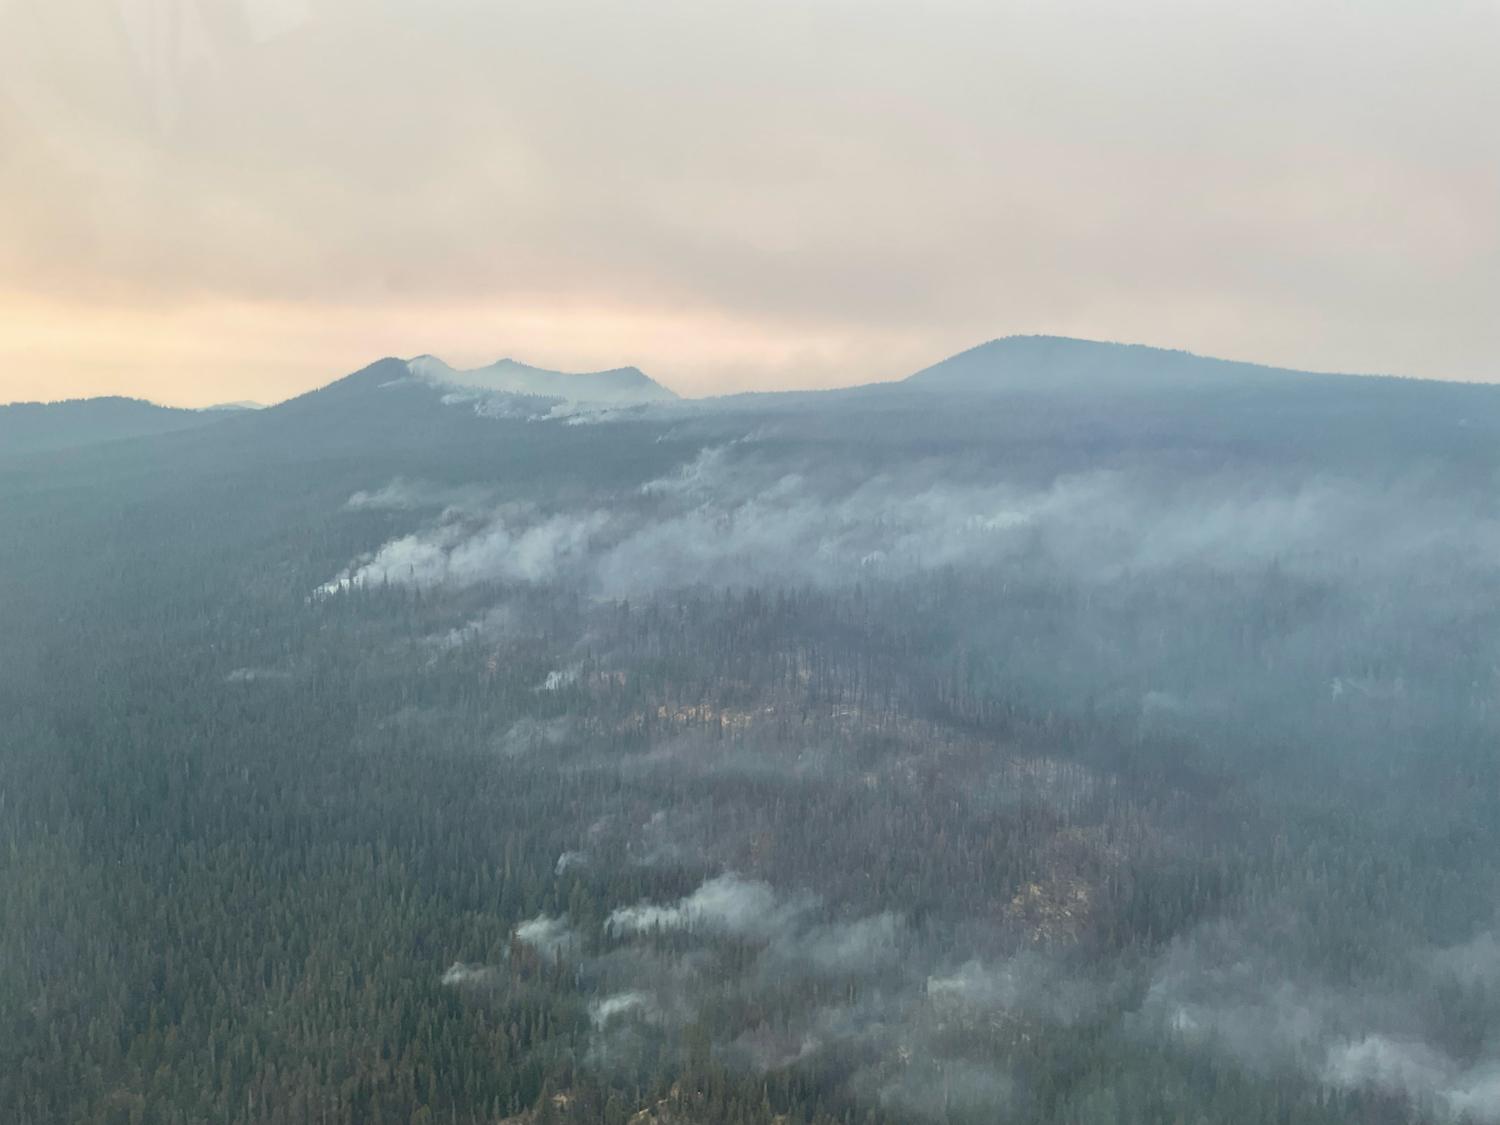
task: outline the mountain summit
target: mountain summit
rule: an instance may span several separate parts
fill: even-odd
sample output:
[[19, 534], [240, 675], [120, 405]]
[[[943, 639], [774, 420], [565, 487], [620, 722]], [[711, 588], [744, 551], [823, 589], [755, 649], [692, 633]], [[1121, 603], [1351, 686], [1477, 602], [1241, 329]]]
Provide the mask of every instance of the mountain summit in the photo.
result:
[[904, 382], [914, 388], [938, 390], [988, 391], [999, 390], [1166, 390], [1216, 384], [1239, 384], [1312, 374], [1254, 364], [1199, 356], [1185, 351], [1053, 336], [1012, 336], [992, 340], [951, 357], [909, 376]]
[[457, 369], [432, 355], [423, 355], [407, 361], [407, 367], [413, 376], [439, 385], [490, 392], [560, 398], [573, 402], [618, 405], [669, 401], [679, 397], [634, 367], [583, 373], [567, 373], [539, 368], [506, 358], [487, 366], [471, 369]]

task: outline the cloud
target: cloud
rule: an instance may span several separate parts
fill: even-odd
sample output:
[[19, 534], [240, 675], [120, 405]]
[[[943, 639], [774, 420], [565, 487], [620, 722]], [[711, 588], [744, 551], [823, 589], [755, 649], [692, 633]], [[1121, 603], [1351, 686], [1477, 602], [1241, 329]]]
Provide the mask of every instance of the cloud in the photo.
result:
[[[396, 22], [383, 5], [283, 0], [184, 8], [167, 0], [129, 0], [130, 19], [94, 19], [89, 0], [0, 5], [0, 51], [13, 159], [31, 173], [0, 180], [0, 292], [47, 294], [58, 307], [30, 367], [77, 381], [123, 357], [143, 392], [169, 397], [234, 364], [241, 383], [216, 398], [264, 398], [295, 350], [335, 365], [351, 355], [413, 354], [453, 336], [479, 350], [505, 337], [564, 366], [639, 361], [705, 389], [890, 376], [1001, 330], [1081, 330], [1248, 355], [1267, 349], [1323, 367], [1443, 366], [1477, 378], [1493, 375], [1494, 335], [1482, 311], [1496, 304], [1491, 66], [1498, 31], [1489, 4], [1458, 5], [1442, 20], [1422, 19], [1420, 5], [1384, 5], [1354, 21], [1340, 4], [1140, 8], [1128, 18], [1110, 5], [946, 2], [933, 12], [886, 4], [855, 19], [844, 2], [702, 10], [652, 0], [623, 17], [598, 3], [577, 12], [439, 0]], [[147, 316], [127, 342], [62, 329], [130, 310]], [[1338, 83], [1327, 81], [1327, 58], [1351, 43]], [[159, 319], [194, 302], [213, 306], [169, 325]], [[465, 327], [433, 323], [462, 301]], [[567, 41], [566, 58], [536, 46]], [[1296, 42], [1275, 32], [1295, 18]]]

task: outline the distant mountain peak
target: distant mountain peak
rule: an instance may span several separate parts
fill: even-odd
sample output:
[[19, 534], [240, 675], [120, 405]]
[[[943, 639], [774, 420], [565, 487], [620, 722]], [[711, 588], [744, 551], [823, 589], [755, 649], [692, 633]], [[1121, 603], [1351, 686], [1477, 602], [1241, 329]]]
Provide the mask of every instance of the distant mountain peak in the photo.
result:
[[458, 369], [435, 356], [423, 354], [407, 361], [407, 368], [413, 376], [439, 385], [497, 393], [518, 394], [562, 399], [572, 402], [621, 405], [675, 400], [677, 395], [632, 366], [594, 372], [568, 373], [540, 368], [506, 357], [487, 366], [470, 369]]
[[913, 374], [905, 382], [920, 389], [979, 391], [1007, 389], [1032, 390], [1107, 389], [1112, 390], [1165, 389], [1308, 374], [1254, 364], [1206, 357], [1181, 350], [1056, 336], [1020, 335], [993, 339]]

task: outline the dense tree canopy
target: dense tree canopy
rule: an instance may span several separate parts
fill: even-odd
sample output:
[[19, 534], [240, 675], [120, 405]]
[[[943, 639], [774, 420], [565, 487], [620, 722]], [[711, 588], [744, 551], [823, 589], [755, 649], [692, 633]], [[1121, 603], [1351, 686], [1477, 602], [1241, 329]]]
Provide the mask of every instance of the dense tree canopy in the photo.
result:
[[1500, 399], [1489, 390], [1366, 380], [985, 394], [892, 389], [669, 406], [590, 419], [471, 408], [399, 382], [388, 362], [300, 401], [192, 429], [66, 450], [0, 452], [0, 1115], [13, 1122], [590, 1122], [1203, 1121], [1288, 1123], [1500, 1120], [1500, 941], [1495, 926], [1500, 789], [1495, 485]]

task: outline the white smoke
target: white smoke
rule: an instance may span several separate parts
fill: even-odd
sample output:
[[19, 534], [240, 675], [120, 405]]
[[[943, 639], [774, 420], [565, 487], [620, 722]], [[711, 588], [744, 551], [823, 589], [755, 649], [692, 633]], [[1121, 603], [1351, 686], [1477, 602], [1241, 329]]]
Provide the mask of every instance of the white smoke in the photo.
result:
[[326, 594], [358, 586], [391, 583], [425, 587], [448, 586], [458, 588], [498, 581], [537, 583], [549, 581], [587, 556], [592, 538], [606, 527], [609, 518], [602, 512], [552, 516], [526, 523], [510, 508], [494, 513], [488, 521], [477, 527], [456, 519], [392, 540], [368, 557], [357, 562], [319, 590]]
[[567, 668], [550, 670], [535, 690], [545, 692], [555, 692], [571, 685], [577, 681], [581, 672], [581, 666], [575, 665]]
[[571, 953], [578, 947], [578, 937], [565, 918], [550, 917], [544, 914], [518, 924], [514, 932], [515, 940], [530, 947], [547, 959], [553, 960]]
[[690, 895], [669, 906], [660, 906], [647, 903], [615, 910], [606, 921], [606, 930], [617, 937], [679, 929], [708, 931], [733, 936], [770, 936], [784, 927], [800, 908], [781, 903], [773, 889], [765, 883], [743, 880], [731, 872], [706, 882]]
[[574, 721], [567, 715], [549, 719], [524, 717], [514, 722], [496, 744], [498, 751], [507, 757], [516, 758], [541, 750], [555, 748], [565, 743], [573, 732]]
[[[475, 514], [478, 492], [449, 494], [449, 512], [432, 526], [392, 540], [323, 587], [326, 592], [371, 581], [459, 587], [492, 581], [545, 582], [570, 578], [607, 597], [627, 597], [694, 585], [720, 586], [782, 581], [837, 585], [862, 572], [894, 577], [939, 567], [1017, 565], [1029, 560], [1091, 583], [1190, 565], [1227, 573], [1259, 571], [1274, 564], [1293, 572], [1337, 577], [1358, 558], [1367, 574], [1439, 559], [1482, 559], [1500, 554], [1500, 523], [1433, 502], [1332, 479], [1244, 482], [1214, 477], [1171, 485], [1119, 470], [1063, 476], [1041, 487], [980, 478], [964, 466], [936, 460], [855, 480], [836, 464], [782, 463], [744, 444], [706, 448], [674, 472], [618, 496], [611, 510], [593, 507], [541, 516], [512, 504]], [[399, 480], [376, 492], [355, 494], [351, 505], [397, 507], [440, 498]], [[1415, 513], [1397, 538], [1386, 533], [1393, 504]]]
[[646, 993], [637, 990], [615, 994], [592, 1001], [589, 1006], [590, 1020], [596, 1030], [602, 1030], [615, 1020], [628, 1016], [643, 1016], [651, 1014], [655, 1008], [653, 1001]]
[[345, 508], [354, 511], [408, 511], [437, 508], [447, 515], [484, 513], [495, 505], [495, 490], [489, 486], [471, 485], [453, 487], [434, 484], [420, 480], [414, 481], [398, 476], [379, 489], [355, 491], [346, 501]]
[[488, 985], [497, 978], [497, 971], [491, 967], [480, 964], [471, 964], [455, 961], [441, 976], [440, 981], [443, 985], [451, 987], [478, 987]]
[[[1313, 980], [1288, 978], [1276, 960], [1226, 923], [1215, 923], [1175, 942], [1162, 959], [1139, 1014], [1149, 1027], [1200, 1048], [1222, 1053], [1255, 1070], [1270, 1072], [1281, 1066], [1293, 1066], [1332, 1088], [1379, 1090], [1403, 1096], [1439, 1115], [1478, 1122], [1500, 1122], [1500, 1056], [1491, 1045], [1477, 1061], [1461, 1062], [1442, 1049], [1399, 991], [1334, 987]], [[1452, 974], [1475, 986], [1474, 975], [1487, 973], [1493, 935], [1485, 934], [1466, 944], [1419, 956], [1438, 978]]]

